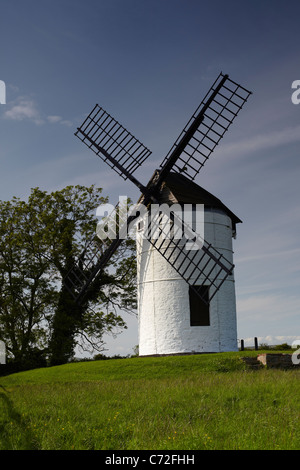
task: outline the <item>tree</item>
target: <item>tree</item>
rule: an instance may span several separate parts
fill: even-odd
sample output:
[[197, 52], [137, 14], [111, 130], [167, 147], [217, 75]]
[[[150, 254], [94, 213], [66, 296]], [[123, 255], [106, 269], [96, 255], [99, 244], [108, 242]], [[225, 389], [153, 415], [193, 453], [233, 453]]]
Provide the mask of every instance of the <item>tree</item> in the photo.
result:
[[46, 247], [39, 233], [40, 229], [39, 225], [35, 219], [35, 214], [26, 203], [15, 198], [10, 202], [0, 202], [0, 337], [5, 343], [7, 349], [18, 363], [30, 362], [31, 356], [36, 355], [36, 349], [47, 343], [47, 331], [45, 327], [56, 299], [56, 293], [53, 281], [53, 272], [47, 259], [41, 254]]
[[135, 243], [131, 240], [126, 240], [122, 248], [112, 259], [109, 267], [94, 280], [87, 292], [83, 303], [79, 306], [75, 303], [71, 294], [62, 281], [76, 260], [84, 261], [90, 241], [94, 238], [101, 251], [101, 243], [95, 236], [96, 221], [95, 210], [99, 205], [107, 203], [107, 198], [101, 197], [102, 189], [93, 187], [71, 186], [49, 194], [37, 188], [32, 190], [27, 203], [15, 198], [10, 202], [0, 202], [0, 230], [2, 237], [0, 250], [0, 335], [15, 358], [24, 358], [33, 348], [47, 351], [52, 364], [64, 363], [72, 357], [76, 343], [88, 344], [94, 349], [101, 350], [103, 333], [126, 327], [118, 311], [120, 309], [131, 311], [136, 308], [135, 269]]

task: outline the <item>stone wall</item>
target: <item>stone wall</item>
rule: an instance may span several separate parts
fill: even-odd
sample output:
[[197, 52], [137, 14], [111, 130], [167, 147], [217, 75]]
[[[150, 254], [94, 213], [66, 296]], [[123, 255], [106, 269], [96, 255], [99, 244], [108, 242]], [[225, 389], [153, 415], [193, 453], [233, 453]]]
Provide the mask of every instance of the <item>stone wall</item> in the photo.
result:
[[292, 359], [292, 354], [287, 354], [281, 353], [283, 354], [271, 353], [264, 353], [266, 354], [261, 354], [257, 356], [257, 360], [263, 365], [267, 367], [268, 368], [279, 368], [288, 369], [295, 368], [295, 367], [299, 368], [300, 365], [297, 365], [293, 364]]
[[280, 353], [263, 353], [265, 354], [260, 354], [256, 357], [242, 357], [241, 360], [246, 363], [246, 365], [253, 369], [259, 369], [264, 367], [269, 368], [289, 369], [300, 368], [300, 364], [293, 364], [292, 359], [292, 354]]

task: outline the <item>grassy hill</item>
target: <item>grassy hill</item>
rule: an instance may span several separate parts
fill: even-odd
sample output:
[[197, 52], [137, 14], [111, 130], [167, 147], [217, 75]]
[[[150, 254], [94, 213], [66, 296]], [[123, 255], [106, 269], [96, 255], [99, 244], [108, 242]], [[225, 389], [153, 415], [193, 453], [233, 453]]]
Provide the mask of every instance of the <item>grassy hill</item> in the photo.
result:
[[250, 351], [242, 353], [230, 353], [150, 358], [136, 358], [74, 363], [61, 366], [23, 372], [0, 378], [0, 449], [41, 449], [45, 450], [92, 449], [132, 450], [137, 449], [163, 450], [176, 449], [184, 450], [207, 449], [300, 449], [300, 429], [299, 370], [249, 370], [240, 359], [241, 355], [257, 355]]

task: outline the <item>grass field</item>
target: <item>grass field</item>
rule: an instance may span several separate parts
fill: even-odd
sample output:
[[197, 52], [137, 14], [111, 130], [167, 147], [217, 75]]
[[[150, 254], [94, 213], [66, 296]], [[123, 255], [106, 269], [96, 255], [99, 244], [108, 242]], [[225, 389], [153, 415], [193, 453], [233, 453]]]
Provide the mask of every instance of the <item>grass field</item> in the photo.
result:
[[184, 450], [259, 449], [263, 450], [288, 449], [300, 450], [300, 429], [299, 370], [249, 370], [240, 359], [241, 354], [249, 356], [257, 352], [247, 352], [149, 358], [136, 358], [74, 363], [67, 365], [23, 372], [0, 378], [0, 450], [68, 450], [72, 449], [85, 450], [93, 449], [114, 450], [166, 450], [177, 449]]

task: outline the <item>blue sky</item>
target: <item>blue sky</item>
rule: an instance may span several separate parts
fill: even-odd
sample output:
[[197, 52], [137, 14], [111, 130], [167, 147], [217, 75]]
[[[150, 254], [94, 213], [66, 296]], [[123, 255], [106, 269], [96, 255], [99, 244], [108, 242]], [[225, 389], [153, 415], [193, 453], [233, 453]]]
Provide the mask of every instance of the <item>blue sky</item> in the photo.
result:
[[[130, 182], [125, 182], [74, 137], [74, 131], [97, 102], [154, 152], [136, 175], [144, 184], [160, 163], [220, 71], [252, 91], [253, 95], [209, 161], [195, 181], [218, 197], [243, 220], [234, 243], [239, 339], [259, 337], [260, 342], [276, 343], [300, 338], [300, 248], [299, 244], [300, 222], [300, 106], [292, 103], [292, 82], [300, 79], [299, 29], [300, 5], [298, 0], [231, 0], [225, 1], [175, 0], [1, 0], [0, 37], [1, 60], [0, 79], [6, 83], [6, 104], [0, 104], [0, 199], [7, 200], [15, 196], [26, 199], [34, 186], [50, 191], [62, 188], [68, 184], [95, 184], [102, 187], [112, 203], [116, 203], [120, 194], [136, 198], [140, 195]], [[109, 354], [128, 354], [137, 343], [137, 321], [127, 317], [129, 329], [116, 339], [108, 342]]]

